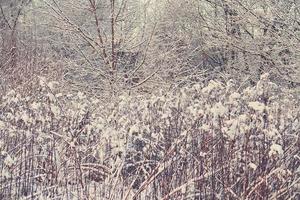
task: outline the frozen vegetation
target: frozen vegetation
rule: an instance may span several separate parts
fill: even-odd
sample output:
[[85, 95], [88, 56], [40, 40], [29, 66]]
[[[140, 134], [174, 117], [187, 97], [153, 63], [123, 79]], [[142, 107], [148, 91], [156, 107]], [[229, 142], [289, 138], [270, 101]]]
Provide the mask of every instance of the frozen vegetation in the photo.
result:
[[100, 101], [95, 98], [89, 98], [83, 93], [59, 93], [56, 82], [48, 82], [40, 77], [39, 95], [31, 96], [22, 96], [14, 91], [9, 92], [0, 99], [0, 170], [0, 199], [109, 199], [113, 200], [140, 199], [159, 200], [176, 199], [300, 199], [300, 147], [299, 98], [294, 91], [281, 89], [269, 80], [267, 74], [262, 76], [255, 86], [244, 88], [230, 80], [227, 84], [212, 80], [206, 85], [196, 84], [172, 91], [159, 91], [150, 95], [130, 95], [125, 93], [106, 103]]
[[300, 0], [0, 0], [0, 200], [269, 200], [300, 200]]

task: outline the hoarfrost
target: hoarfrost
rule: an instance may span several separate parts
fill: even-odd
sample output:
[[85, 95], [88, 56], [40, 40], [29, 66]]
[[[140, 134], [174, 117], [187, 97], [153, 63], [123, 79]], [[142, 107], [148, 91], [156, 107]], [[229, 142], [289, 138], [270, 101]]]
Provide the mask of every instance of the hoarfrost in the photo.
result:
[[9, 154], [5, 153], [6, 155], [5, 159], [4, 160], [4, 164], [9, 167], [12, 167], [14, 165], [14, 161]]
[[59, 84], [57, 81], [52, 81], [47, 84], [50, 89], [52, 90], [56, 88]]
[[60, 108], [59, 107], [55, 105], [51, 105], [50, 108], [52, 112], [55, 116], [58, 116], [60, 113]]
[[31, 109], [35, 110], [38, 110], [41, 106], [41, 104], [39, 103], [34, 102], [30, 105]]
[[208, 85], [208, 86], [203, 88], [202, 91], [202, 93], [207, 94], [208, 94], [215, 89], [220, 88], [223, 86], [219, 83], [215, 81], [211, 80]]
[[238, 121], [234, 119], [235, 120], [231, 120], [227, 121], [227, 123], [229, 126], [229, 128], [228, 129], [224, 129], [227, 135], [230, 140], [233, 140], [238, 132], [238, 125], [239, 125]]
[[249, 107], [250, 107], [256, 111], [257, 111], [261, 113], [262, 113], [266, 107], [264, 104], [256, 101], [254, 102], [250, 102], [248, 103]]
[[39, 79], [39, 85], [43, 87], [46, 86], [46, 81], [47, 81], [45, 77], [40, 76]]
[[58, 93], [54, 96], [57, 98], [62, 97], [64, 95], [62, 93]]
[[233, 102], [240, 98], [241, 96], [239, 93], [235, 92], [233, 93], [229, 96], [229, 102]]
[[137, 125], [133, 125], [130, 129], [129, 133], [131, 134], [139, 132], [139, 127]]
[[258, 169], [257, 168], [257, 165], [251, 162], [250, 164], [249, 162], [249, 167], [254, 170]]
[[260, 78], [261, 80], [265, 81], [269, 79], [270, 74], [268, 73], [264, 73], [266, 74], [262, 74]]
[[5, 127], [5, 123], [4, 122], [0, 120], [0, 129], [4, 129]]
[[26, 123], [30, 122], [31, 120], [29, 116], [26, 112], [23, 112], [21, 116], [21, 119]]
[[9, 179], [11, 176], [10, 172], [6, 169], [3, 169], [0, 175], [1, 176], [7, 179]]
[[85, 99], [86, 95], [85, 97], [84, 93], [80, 92], [78, 92], [77, 95], [80, 100], [81, 100]]
[[248, 117], [246, 116], [248, 115], [243, 114], [241, 115], [240, 115], [238, 119], [239, 119], [240, 122], [246, 122]]
[[223, 106], [221, 102], [216, 103], [211, 109], [210, 108], [211, 114], [212, 112], [215, 117], [217, 116], [221, 116], [223, 115], [227, 112], [227, 108]]
[[279, 155], [283, 155], [283, 153], [284, 153], [281, 145], [277, 144], [272, 144], [270, 148], [269, 155], [270, 156], [278, 154]]
[[209, 131], [210, 130], [210, 126], [206, 124], [203, 124], [201, 128], [203, 131]]
[[272, 138], [279, 134], [278, 130], [274, 128], [268, 130], [264, 130], [264, 132], [266, 135], [267, 136], [270, 138]]

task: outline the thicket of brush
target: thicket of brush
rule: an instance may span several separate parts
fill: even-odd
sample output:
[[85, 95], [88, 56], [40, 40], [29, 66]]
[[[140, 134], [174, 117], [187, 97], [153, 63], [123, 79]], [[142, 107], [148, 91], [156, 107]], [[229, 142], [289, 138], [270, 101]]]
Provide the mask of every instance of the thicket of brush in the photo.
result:
[[255, 87], [244, 88], [231, 81], [225, 84], [211, 80], [205, 87], [195, 85], [174, 91], [161, 91], [151, 95], [131, 95], [125, 94], [115, 98], [112, 102], [106, 103], [87, 97], [82, 93], [74, 94], [63, 94], [56, 90], [57, 83], [40, 80], [38, 95], [26, 97], [12, 91], [1, 98], [0, 105], [0, 199], [125, 199], [162, 200], [175, 199], [300, 199], [300, 133], [300, 105], [299, 98], [291, 91], [281, 89], [269, 81], [267, 75], [263, 75]]

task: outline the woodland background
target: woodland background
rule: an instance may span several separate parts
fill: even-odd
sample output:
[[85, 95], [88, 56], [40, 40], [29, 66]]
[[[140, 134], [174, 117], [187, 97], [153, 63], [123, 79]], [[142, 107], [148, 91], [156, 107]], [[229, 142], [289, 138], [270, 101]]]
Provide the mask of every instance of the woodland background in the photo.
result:
[[300, 0], [294, 0], [75, 0], [0, 0], [0, 181], [0, 199], [7, 199], [211, 199], [298, 199], [300, 195], [300, 170], [299, 101], [300, 71], [299, 65], [300, 13]]

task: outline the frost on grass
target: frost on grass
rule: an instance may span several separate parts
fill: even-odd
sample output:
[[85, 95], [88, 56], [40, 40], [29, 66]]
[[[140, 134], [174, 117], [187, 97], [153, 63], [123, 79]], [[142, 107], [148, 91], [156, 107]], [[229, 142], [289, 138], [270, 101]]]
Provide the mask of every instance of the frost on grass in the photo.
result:
[[[106, 104], [96, 98], [90, 98], [82, 92], [66, 94], [56, 91], [57, 83], [48, 84], [46, 80], [41, 79], [39, 96], [23, 97], [13, 90], [2, 97], [0, 105], [1, 109], [0, 116], [0, 180], [2, 187], [0, 193], [2, 199], [40, 198], [63, 199], [133, 199], [137, 198], [160, 199], [174, 199], [195, 198], [200, 193], [203, 199], [211, 199], [214, 193], [227, 200], [245, 196], [249, 199], [258, 199], [264, 196], [276, 196], [279, 191], [285, 191], [280, 198], [287, 199], [296, 194], [296, 186], [299, 181], [299, 145], [297, 141], [299, 137], [299, 100], [289, 91], [278, 91], [269, 81], [267, 77], [262, 77], [257, 85], [243, 89], [232, 81], [224, 84], [211, 80], [208, 85], [202, 88], [198, 85], [183, 88], [178, 91], [159, 91], [155, 94], [141, 95], [122, 94]], [[260, 184], [263, 176], [267, 184]]]
[[211, 109], [211, 113], [216, 117], [219, 116], [223, 116], [225, 113], [226, 115], [227, 109], [224, 105], [223, 107], [223, 104], [220, 102], [216, 103]]
[[272, 144], [270, 148], [269, 155], [269, 156], [276, 155], [283, 155], [284, 153], [281, 145], [277, 144]]
[[14, 161], [11, 157], [10, 155], [5, 152], [1, 152], [3, 153], [1, 154], [5, 156], [4, 163], [7, 167], [12, 167], [14, 163]]
[[248, 103], [249, 107], [256, 111], [260, 112], [261, 113], [265, 110], [266, 106], [262, 103], [256, 101], [254, 102], [250, 102]]
[[209, 94], [215, 90], [221, 89], [222, 87], [221, 83], [217, 82], [218, 81], [211, 80], [207, 86], [202, 89], [202, 93], [209, 95]]
[[237, 101], [239, 98], [240, 100], [241, 95], [239, 93], [235, 92], [233, 93], [229, 96], [229, 103], [233, 103]]
[[249, 167], [254, 170], [258, 169], [257, 168], [257, 164], [256, 166], [254, 163], [249, 163]]

